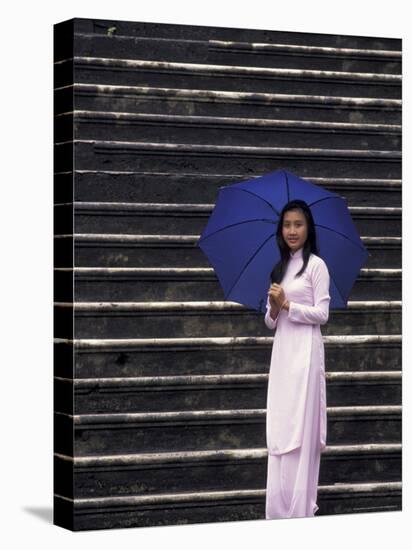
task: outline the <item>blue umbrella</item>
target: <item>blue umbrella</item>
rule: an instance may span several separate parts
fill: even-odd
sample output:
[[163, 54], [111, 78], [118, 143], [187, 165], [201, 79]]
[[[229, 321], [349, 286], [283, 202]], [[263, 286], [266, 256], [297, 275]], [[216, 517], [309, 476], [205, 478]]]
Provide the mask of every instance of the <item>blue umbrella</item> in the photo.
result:
[[326, 262], [330, 276], [330, 309], [346, 308], [349, 295], [361, 268], [367, 261], [369, 254], [362, 242], [343, 198], [285, 170], [277, 170], [263, 176], [219, 188], [216, 204], [197, 243], [212, 265], [223, 290], [225, 299], [239, 303], [263, 313], [266, 309], [267, 292], [271, 283], [270, 276], [273, 267], [281, 259], [276, 239], [276, 232], [281, 210], [285, 204], [294, 199], [304, 200], [311, 210], [315, 225], [319, 256]]

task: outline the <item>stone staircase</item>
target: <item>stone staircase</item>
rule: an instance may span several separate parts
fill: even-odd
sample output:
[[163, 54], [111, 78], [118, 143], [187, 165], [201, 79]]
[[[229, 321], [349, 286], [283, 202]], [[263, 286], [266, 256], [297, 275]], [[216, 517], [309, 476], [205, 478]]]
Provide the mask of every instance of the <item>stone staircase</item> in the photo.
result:
[[401, 41], [396, 39], [82, 19], [75, 19], [55, 25], [55, 363], [54, 523], [75, 530], [264, 519], [267, 456], [265, 435], [266, 397], [272, 338], [260, 314], [225, 300], [216, 276], [196, 243], [213, 208], [218, 187], [284, 168], [345, 197], [362, 239], [371, 256], [355, 284], [347, 310], [331, 311], [329, 322], [324, 328], [328, 413], [328, 445], [321, 459], [317, 515], [393, 510], [401, 510]]

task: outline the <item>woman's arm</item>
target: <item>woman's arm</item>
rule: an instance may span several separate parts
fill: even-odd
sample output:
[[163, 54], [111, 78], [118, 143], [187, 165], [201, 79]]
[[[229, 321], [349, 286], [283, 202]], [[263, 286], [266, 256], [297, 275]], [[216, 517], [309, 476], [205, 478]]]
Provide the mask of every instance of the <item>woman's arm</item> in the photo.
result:
[[294, 322], [310, 324], [326, 324], [329, 317], [329, 311], [330, 297], [329, 292], [330, 276], [325, 262], [322, 260], [314, 265], [312, 272], [312, 279], [314, 298], [314, 306], [305, 305], [290, 301], [289, 306], [288, 319]]
[[[276, 329], [277, 321], [280, 310], [275, 308], [270, 304], [269, 298], [268, 296], [266, 306], [265, 323], [267, 327], [268, 328], [272, 330]], [[272, 317], [273, 314], [275, 318]]]

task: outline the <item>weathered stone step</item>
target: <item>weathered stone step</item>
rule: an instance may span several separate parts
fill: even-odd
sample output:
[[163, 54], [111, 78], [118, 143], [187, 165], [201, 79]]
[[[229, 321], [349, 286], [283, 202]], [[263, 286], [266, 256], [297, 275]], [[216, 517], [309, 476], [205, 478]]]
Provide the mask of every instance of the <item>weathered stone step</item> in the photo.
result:
[[[265, 507], [266, 489], [253, 489], [241, 491], [231, 491], [171, 493], [158, 495], [131, 496], [72, 499], [56, 494], [54, 496], [54, 507], [57, 525], [60, 521], [60, 515], [73, 515], [73, 531], [81, 530], [168, 525], [226, 521], [240, 521], [265, 518]], [[402, 510], [402, 482], [384, 482], [378, 483], [339, 484], [320, 486], [318, 492], [318, 515]]]
[[[209, 410], [137, 413], [94, 414], [73, 416], [55, 412], [54, 421], [56, 437], [55, 452], [70, 455], [69, 449], [72, 443], [57, 435], [61, 432], [61, 426], [71, 418], [74, 420], [74, 438], [75, 456], [84, 456], [106, 454], [129, 454], [138, 451], [144, 453], [148, 452], [203, 450], [258, 447], [264, 444], [266, 436], [266, 409], [226, 410], [213, 410]], [[364, 406], [328, 407], [327, 444], [335, 445], [339, 444], [400, 443], [402, 435], [402, 406]]]
[[[74, 395], [74, 404], [55, 403], [55, 410], [70, 414], [74, 411], [78, 414], [133, 412], [150, 412], [207, 409], [248, 409], [266, 407], [268, 374], [223, 374], [216, 375], [128, 377], [118, 378], [106, 377], [102, 378], [74, 379], [74, 385], [72, 379], [55, 377], [55, 390], [63, 395], [67, 391]], [[386, 371], [352, 372], [326, 372], [327, 394], [327, 401], [330, 406], [391, 405], [399, 405], [402, 401], [401, 392], [402, 388], [401, 371]]]
[[302, 45], [366, 49], [398, 51], [402, 48], [402, 41], [397, 38], [358, 36], [337, 34], [296, 32], [259, 29], [250, 29], [227, 27], [218, 27], [194, 25], [123, 21], [100, 19], [73, 18], [73, 33], [84, 33], [93, 34], [96, 38], [107, 35], [111, 37], [117, 36], [139, 38], [148, 37], [158, 39], [169, 39], [190, 41], [194, 40], [223, 41], [237, 42], [241, 41], [276, 44]]
[[[263, 313], [248, 309], [238, 303], [226, 301], [192, 302], [74, 302], [74, 316], [75, 338], [150, 338], [156, 335], [199, 337], [207, 333], [209, 337], [217, 337], [226, 334], [232, 336], [263, 336], [271, 332], [265, 325]], [[322, 333], [326, 335], [335, 334], [397, 334], [401, 333], [402, 309], [402, 301], [349, 301], [346, 309], [330, 311], [328, 323], [322, 326]], [[73, 307], [71, 303], [55, 302], [55, 317], [56, 337], [65, 337], [65, 326], [71, 327], [73, 320]]]
[[[154, 268], [124, 267], [75, 267], [74, 271], [75, 281], [75, 300], [79, 302], [96, 301], [130, 302], [140, 300], [144, 302], [157, 301], [221, 301], [225, 299], [224, 294], [213, 268], [166, 268], [158, 267]], [[362, 268], [349, 297], [354, 300], [374, 300], [377, 296], [385, 300], [399, 300], [401, 296], [401, 269], [382, 269]], [[55, 268], [56, 282], [59, 290], [67, 279], [72, 280], [74, 270], [70, 268]], [[65, 302], [66, 298], [61, 298], [56, 291], [56, 300]]]
[[323, 94], [332, 92], [337, 95], [364, 97], [378, 97], [400, 99], [402, 74], [307, 69], [303, 69], [295, 63], [294, 68], [260, 67], [237, 65], [227, 65], [215, 63], [168, 62], [155, 60], [137, 59], [117, 59], [112, 57], [80, 56], [73, 56], [73, 60], [57, 62], [54, 67], [55, 85], [56, 89], [67, 84], [67, 72], [66, 63], [73, 61], [77, 82], [96, 84], [147, 86], [161, 86], [167, 81], [169, 87], [207, 89], [215, 90], [223, 88], [227, 91], [270, 92], [276, 87], [277, 93], [302, 94]]
[[[170, 202], [190, 203], [195, 195], [200, 203], [215, 203], [216, 195], [220, 186], [248, 180], [263, 174], [256, 174], [250, 177], [244, 174], [194, 174], [182, 170], [181, 173], [172, 173], [151, 171], [145, 172], [76, 170], [73, 172], [56, 174], [55, 203], [104, 201], [109, 202]], [[401, 180], [364, 178], [314, 177], [305, 169], [300, 174], [317, 185], [340, 195], [346, 200], [349, 206], [401, 207]]]
[[77, 110], [57, 115], [58, 130], [55, 134], [55, 142], [67, 141], [74, 135], [79, 139], [88, 139], [122, 141], [133, 141], [137, 136], [139, 140], [148, 142], [208, 144], [212, 143], [239, 146], [245, 145], [283, 147], [305, 147], [309, 141], [311, 146], [320, 148], [401, 150], [401, 125], [383, 124], [304, 121], [294, 118], [289, 120], [266, 118], [179, 115], [87, 110]]
[[[333, 169], [334, 174], [339, 174], [343, 177], [401, 178], [401, 152], [394, 150], [332, 149], [321, 148], [269, 147], [214, 145], [202, 145], [186, 143], [161, 143], [83, 140], [74, 140], [74, 151], [78, 169], [101, 170], [173, 171], [177, 172], [182, 169], [204, 173], [213, 165], [215, 171], [226, 173], [249, 171], [250, 175], [268, 172], [281, 168], [301, 175], [303, 167], [312, 173], [327, 173]], [[60, 167], [60, 171], [71, 171], [71, 154], [73, 150], [73, 143], [69, 141], [55, 144], [55, 163]]]
[[74, 94], [76, 109], [91, 110], [159, 114], [205, 116], [249, 117], [252, 111], [254, 117], [260, 118], [293, 119], [305, 121], [353, 122], [395, 124], [402, 124], [401, 100], [375, 96], [370, 98], [359, 97], [356, 92], [353, 97], [346, 95], [331, 94], [329, 90], [322, 94], [316, 91], [312, 94], [292, 93], [261, 93], [242, 91], [227, 91], [222, 84], [214, 90], [179, 88], [169, 86], [158, 86], [102, 85], [76, 82], [54, 89], [56, 114], [67, 112]]
[[[73, 236], [56, 235], [55, 265], [59, 267], [66, 267], [70, 264], [65, 250], [74, 248], [74, 266], [79, 267], [162, 267], [166, 266], [171, 267], [210, 267], [208, 259], [197, 245], [200, 235], [142, 234], [78, 233]], [[402, 267], [402, 237], [378, 237], [364, 236], [360, 238], [370, 254], [365, 268], [381, 268], [398, 269]]]
[[[55, 376], [82, 378], [168, 376], [216, 375], [227, 374], [268, 374], [273, 341], [273, 336], [251, 337], [151, 338], [147, 339], [82, 339], [70, 340], [55, 338]], [[325, 351], [326, 372], [339, 372], [398, 371], [401, 364], [402, 343], [400, 335], [335, 335], [323, 336]]]
[[[207, 223], [214, 208], [214, 204], [179, 203], [88, 202], [74, 202], [75, 230], [77, 234], [116, 234], [128, 236], [137, 235], [192, 235], [197, 233], [199, 237]], [[399, 237], [402, 233], [402, 208], [365, 206], [350, 206], [349, 211], [359, 234], [374, 237]], [[65, 213], [73, 208], [73, 203], [55, 205], [56, 224], [55, 233], [67, 233], [67, 228], [59, 224], [58, 219], [65, 219]]]
[[400, 74], [401, 70], [401, 51], [366, 48], [351, 48], [318, 46], [307, 44], [288, 44], [273, 42], [256, 42], [240, 40], [235, 41], [221, 40], [209, 40], [149, 37], [120, 35], [115, 33], [110, 35], [75, 32], [74, 55], [85, 57], [136, 58], [154, 60], [185, 62], [207, 62], [231, 65], [270, 67], [294, 67], [298, 61], [300, 67], [307, 69], [336, 70], [343, 71], [349, 66], [352, 71]]
[[[77, 498], [87, 498], [109, 496], [162, 494], [166, 485], [171, 492], [191, 491], [194, 487], [198, 491], [229, 490], [246, 490], [266, 486], [267, 464], [267, 448], [231, 449], [205, 451], [185, 451], [122, 455], [85, 456], [72, 458], [64, 455], [55, 454], [54, 463], [57, 484], [56, 493], [66, 495], [71, 494], [70, 480], [74, 469], [74, 493]], [[355, 445], [327, 446], [321, 456], [319, 486], [338, 483], [358, 483], [366, 479], [370, 482], [397, 482], [401, 464], [401, 444], [377, 444], [363, 445]]]

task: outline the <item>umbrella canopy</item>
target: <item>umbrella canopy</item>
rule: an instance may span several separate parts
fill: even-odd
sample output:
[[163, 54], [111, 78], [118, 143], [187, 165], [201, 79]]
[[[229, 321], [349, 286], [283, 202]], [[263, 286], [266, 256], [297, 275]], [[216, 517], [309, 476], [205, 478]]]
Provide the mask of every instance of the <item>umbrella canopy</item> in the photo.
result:
[[361, 268], [367, 261], [369, 254], [362, 242], [352, 219], [346, 202], [343, 198], [285, 170], [277, 170], [260, 177], [219, 188], [216, 204], [204, 230], [197, 243], [212, 265], [223, 290], [225, 299], [239, 303], [263, 313], [266, 309], [267, 292], [271, 283], [270, 276], [272, 270], [281, 258], [276, 239], [276, 233], [281, 211], [287, 202], [297, 199], [304, 200], [310, 208], [314, 220], [319, 256], [326, 262], [330, 276], [330, 309], [346, 308], [349, 295]]

